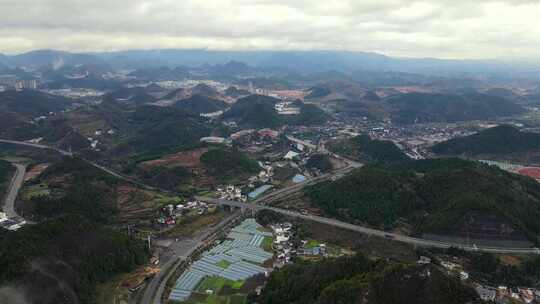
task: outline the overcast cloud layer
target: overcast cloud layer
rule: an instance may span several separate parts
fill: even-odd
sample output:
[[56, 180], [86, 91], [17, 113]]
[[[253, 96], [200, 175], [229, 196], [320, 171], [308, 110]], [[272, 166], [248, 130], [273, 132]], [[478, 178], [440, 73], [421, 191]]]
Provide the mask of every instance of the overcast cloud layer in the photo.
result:
[[219, 50], [340, 50], [377, 52], [394, 56], [456, 58], [540, 58], [540, 0], [434, 0], [426, 1], [404, 0], [158, 0], [147, 1], [127, 0], [0, 0], [0, 52], [17, 53], [43, 48], [73, 51], [104, 51], [134, 49], [183, 48], [205, 48]]

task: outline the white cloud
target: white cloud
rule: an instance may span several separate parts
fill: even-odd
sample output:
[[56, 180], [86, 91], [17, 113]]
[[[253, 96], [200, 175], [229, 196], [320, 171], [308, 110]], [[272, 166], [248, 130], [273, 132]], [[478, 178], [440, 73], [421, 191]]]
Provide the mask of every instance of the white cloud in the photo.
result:
[[460, 58], [486, 58], [507, 57], [538, 58], [537, 51], [540, 46], [540, 23], [536, 21], [540, 11], [540, 2], [533, 0], [354, 0], [180, 0], [154, 0], [150, 1], [132, 0], [2, 0], [0, 12], [0, 52], [14, 53], [43, 48], [82, 51], [116, 50], [139, 48], [197, 48], [246, 50], [259, 49], [296, 50], [331, 49], [362, 51], [379, 51], [393, 56]]

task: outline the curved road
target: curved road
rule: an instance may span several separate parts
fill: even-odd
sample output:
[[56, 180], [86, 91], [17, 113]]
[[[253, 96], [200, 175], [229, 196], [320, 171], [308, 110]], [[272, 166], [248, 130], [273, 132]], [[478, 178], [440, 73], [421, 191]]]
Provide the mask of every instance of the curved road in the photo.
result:
[[[98, 164], [92, 161], [85, 159], [81, 157], [80, 159], [93, 166], [117, 178], [125, 181], [131, 183], [138, 185], [146, 189], [151, 190], [159, 190], [165, 192], [170, 192], [147, 185], [116, 172], [108, 168]], [[17, 145], [46, 150], [51, 150], [59, 153], [65, 156], [73, 157], [75, 154], [71, 152], [65, 150], [50, 146], [40, 144], [36, 144], [27, 142], [10, 140], [0, 139], [0, 143], [3, 143]]]
[[[348, 160], [346, 160], [349, 166], [339, 170], [331, 174], [327, 174], [294, 186], [274, 191], [256, 200], [252, 203], [244, 203], [200, 197], [196, 197], [197, 200], [223, 205], [258, 211], [259, 210], [269, 210], [292, 217], [299, 218], [350, 230], [369, 235], [371, 235], [418, 246], [443, 248], [456, 247], [470, 251], [478, 251], [494, 253], [535, 254], [540, 254], [539, 248], [512, 248], [482, 247], [470, 246], [465, 244], [444, 242], [435, 241], [411, 237], [387, 232], [362, 226], [355, 225], [328, 218], [312, 215], [307, 215], [292, 211], [263, 205], [277, 199], [281, 199], [291, 194], [299, 191], [306, 186], [324, 180], [338, 178], [351, 170], [362, 166], [362, 164]], [[189, 246], [183, 248], [181, 253], [175, 249], [175, 255], [172, 259], [162, 266], [162, 270], [152, 279], [146, 289], [141, 302], [143, 304], [160, 304], [165, 285], [174, 268], [197, 248], [204, 239], [199, 238]], [[0, 139], [0, 143], [7, 143], [26, 146], [43, 149], [48, 149], [56, 151], [64, 155], [73, 156], [71, 152], [48, 146], [23, 142]], [[95, 167], [123, 180], [140, 185], [147, 188], [157, 189], [126, 177], [96, 163], [83, 159], [85, 161]], [[228, 221], [224, 221], [214, 228], [212, 232], [222, 228]]]
[[[363, 165], [352, 161], [348, 161], [349, 167], [339, 170], [332, 174], [322, 176], [298, 185], [293, 186], [275, 191], [258, 199], [253, 203], [249, 204], [230, 201], [210, 199], [203, 197], [197, 197], [198, 200], [216, 203], [222, 205], [237, 207], [246, 209], [261, 210], [266, 209], [294, 217], [300, 218], [351, 230], [370, 235], [378, 236], [419, 246], [436, 247], [440, 248], [457, 247], [461, 248], [465, 250], [498, 253], [535, 254], [540, 254], [539, 248], [516, 248], [482, 247], [470, 246], [466, 244], [443, 242], [414, 238], [402, 235], [390, 233], [366, 227], [354, 225], [333, 219], [310, 215], [306, 215], [288, 210], [265, 206], [262, 203], [285, 197], [290, 194], [299, 191], [305, 186], [324, 179], [330, 179], [341, 176], [353, 168], [360, 167]], [[54, 150], [64, 155], [72, 156], [72, 153], [52, 147], [24, 142], [0, 139], [0, 143], [7, 143], [28, 146], [37, 148]], [[152, 187], [136, 182], [98, 164], [85, 160], [90, 164], [106, 172], [124, 180], [152, 188]]]
[[17, 214], [15, 210], [15, 202], [19, 191], [24, 181], [24, 177], [26, 172], [26, 166], [21, 164], [15, 163], [11, 163], [16, 167], [16, 171], [12, 178], [8, 191], [5, 197], [4, 203], [2, 207], [3, 212], [5, 212], [8, 218], [23, 218]]

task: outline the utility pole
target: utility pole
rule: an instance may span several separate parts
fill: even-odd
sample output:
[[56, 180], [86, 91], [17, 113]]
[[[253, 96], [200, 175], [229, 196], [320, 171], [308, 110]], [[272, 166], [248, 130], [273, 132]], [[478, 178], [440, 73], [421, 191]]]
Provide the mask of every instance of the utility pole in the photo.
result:
[[150, 233], [147, 237], [148, 245], [148, 251], [151, 252], [151, 237]]

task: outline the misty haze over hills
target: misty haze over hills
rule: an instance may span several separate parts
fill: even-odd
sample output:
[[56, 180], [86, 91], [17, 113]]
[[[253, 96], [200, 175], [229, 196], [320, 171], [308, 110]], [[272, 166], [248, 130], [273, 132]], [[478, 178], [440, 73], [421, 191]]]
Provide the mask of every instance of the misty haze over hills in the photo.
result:
[[512, 62], [493, 60], [456, 60], [425, 58], [396, 58], [374, 53], [338, 51], [220, 51], [167, 49], [168, 50], [136, 50], [112, 52], [90, 53], [74, 53], [51, 50], [38, 50], [16, 55], [0, 55], [0, 69], [7, 67], [21, 67], [38, 68], [47, 66], [59, 68], [64, 65], [108, 65], [114, 68], [121, 68], [128, 69], [135, 68], [167, 66], [171, 67], [182, 66], [193, 66], [209, 64], [224, 64], [231, 61], [237, 61], [260, 68], [277, 68], [299, 73], [310, 73], [334, 70], [344, 72], [351, 72], [359, 70], [374, 71], [389, 71], [411, 73], [417, 73], [440, 76], [467, 76], [471, 75], [510, 78], [523, 78], [538, 77], [540, 73], [540, 65], [523, 62]]

